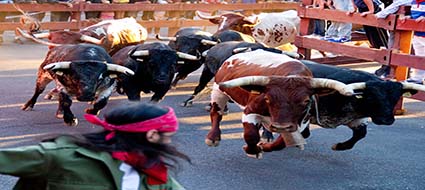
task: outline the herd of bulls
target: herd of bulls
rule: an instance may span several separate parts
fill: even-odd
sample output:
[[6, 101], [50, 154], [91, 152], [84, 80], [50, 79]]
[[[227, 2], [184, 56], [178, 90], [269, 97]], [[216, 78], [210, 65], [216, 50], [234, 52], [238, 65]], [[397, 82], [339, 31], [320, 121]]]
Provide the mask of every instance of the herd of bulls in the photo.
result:
[[[169, 89], [197, 69], [204, 65], [199, 82], [192, 95], [182, 102], [182, 106], [190, 106], [195, 96], [215, 77], [210, 104], [211, 129], [204, 140], [208, 146], [218, 146], [221, 139], [220, 124], [228, 102], [233, 102], [239, 105], [243, 110], [242, 120], [246, 145], [244, 149], [249, 157], [261, 158], [263, 152], [275, 151], [292, 146], [303, 148], [306, 139], [310, 135], [309, 124], [313, 123], [325, 128], [334, 128], [344, 124], [352, 129], [353, 135], [346, 141], [335, 144], [331, 149], [338, 150], [349, 150], [366, 135], [368, 118], [377, 125], [391, 125], [395, 121], [393, 110], [401, 96], [425, 90], [425, 86], [384, 80], [372, 74], [334, 66], [319, 64], [302, 59], [301, 55], [274, 48], [293, 41], [300, 21], [293, 10], [280, 13], [261, 14], [254, 18], [249, 18], [240, 14], [230, 13], [214, 16], [206, 16], [198, 12], [198, 16], [219, 25], [217, 33], [212, 34], [197, 28], [183, 28], [172, 37], [157, 36], [158, 40], [169, 41], [168, 45], [160, 42], [145, 43], [147, 36], [147, 30], [131, 18], [101, 22], [76, 32], [68, 31], [58, 31], [47, 33], [27, 33], [17, 28], [22, 36], [49, 46], [49, 50], [44, 61], [39, 68], [34, 95], [21, 109], [30, 111], [34, 106], [38, 97], [45, 89], [48, 83], [55, 80], [56, 86], [46, 97], [58, 96], [59, 104], [56, 116], [64, 119], [67, 125], [76, 126], [78, 121], [71, 111], [72, 97], [80, 101], [94, 102], [92, 107], [84, 111], [90, 114], [98, 114], [101, 109], [105, 107], [110, 96], [115, 91], [121, 94], [126, 94], [129, 100], [140, 100], [140, 93], [154, 93], [150, 102], [158, 102], [163, 99]], [[267, 137], [269, 141], [261, 141], [261, 137]], [[272, 133], [279, 133], [275, 140]], [[266, 130], [260, 135], [261, 127]], [[48, 38], [47, 42], [40, 38]]]

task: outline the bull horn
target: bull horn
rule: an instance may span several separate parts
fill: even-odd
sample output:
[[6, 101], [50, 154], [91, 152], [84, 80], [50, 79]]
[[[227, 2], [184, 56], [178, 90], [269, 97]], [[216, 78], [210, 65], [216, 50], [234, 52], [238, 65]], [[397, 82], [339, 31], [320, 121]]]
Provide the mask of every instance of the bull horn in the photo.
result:
[[217, 45], [218, 42], [210, 40], [202, 39], [201, 42], [202, 44], [207, 45]]
[[102, 44], [103, 44], [103, 37], [102, 39], [98, 39], [87, 35], [81, 35], [80, 40], [83, 41], [99, 45]]
[[366, 83], [364, 82], [360, 82], [356, 83], [352, 83], [347, 85], [354, 90], [361, 89], [365, 89], [366, 87]]
[[192, 60], [199, 60], [201, 59], [196, 56], [181, 52], [176, 52], [178, 57], [183, 59]]
[[303, 59], [306, 57], [302, 54], [297, 53], [293, 52], [290, 52], [282, 51], [282, 54], [286, 55], [292, 58], [299, 59]]
[[148, 56], [149, 54], [149, 50], [139, 50], [134, 52], [133, 51], [132, 56]]
[[242, 86], [249, 85], [257, 85], [264, 86], [268, 84], [270, 80], [270, 77], [266, 76], [245, 76], [247, 77], [242, 77], [227, 81], [219, 84], [220, 87], [229, 88]]
[[410, 90], [425, 91], [425, 85], [416, 84], [412, 83], [405, 82], [401, 82], [402, 86], [403, 84], [403, 89]]
[[251, 24], [255, 24], [259, 22], [259, 19], [257, 15], [254, 19], [253, 19], [249, 17], [244, 17], [243, 21], [249, 22]]
[[70, 68], [70, 66], [71, 62], [69, 61], [64, 61], [62, 62], [57, 62], [51, 63], [47, 65], [46, 64], [43, 68], [44, 70], [59, 69], [66, 69]]
[[354, 91], [352, 87], [341, 82], [334, 80], [330, 79], [318, 78], [312, 78], [310, 83], [313, 88], [328, 88], [337, 90], [339, 93], [346, 96], [350, 96], [354, 95]]
[[107, 66], [107, 70], [110, 71], [114, 71], [123, 73], [127, 75], [132, 75], [136, 74], [130, 69], [126, 67], [114, 64], [110, 64], [108, 63], [106, 64]]
[[17, 34], [23, 36], [23, 37], [31, 40], [37, 43], [43, 44], [44, 45], [57, 47], [55, 46], [61, 46], [61, 44], [58, 44], [49, 42], [42, 40], [39, 39], [28, 33], [23, 31], [22, 29], [18, 28], [16, 28]]
[[221, 15], [211, 16], [212, 15], [207, 15], [201, 12], [201, 11], [197, 11], [195, 12], [198, 17], [205, 20], [213, 19], [217, 19], [221, 17]]
[[176, 41], [176, 37], [164, 37], [159, 35], [161, 34], [156, 34], [156, 39], [163, 41]]
[[32, 35], [36, 38], [49, 38], [50, 37], [50, 33], [49, 32], [45, 32], [43, 33], [37, 33]]
[[210, 50], [205, 50], [205, 51], [201, 53], [202, 58], [203, 57], [206, 57], [209, 51]]
[[245, 52], [249, 52], [253, 50], [249, 47], [239, 47], [241, 48], [237, 48], [233, 49], [233, 53], [235, 54]]

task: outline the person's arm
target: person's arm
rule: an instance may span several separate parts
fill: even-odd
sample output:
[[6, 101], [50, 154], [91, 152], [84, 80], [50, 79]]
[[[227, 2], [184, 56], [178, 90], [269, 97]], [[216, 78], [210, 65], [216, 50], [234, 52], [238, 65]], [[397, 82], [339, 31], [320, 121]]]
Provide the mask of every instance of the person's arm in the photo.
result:
[[356, 11], [357, 13], [358, 8], [354, 1], [355, 0], [351, 0], [351, 2], [353, 6], [353, 10], [350, 10], [345, 14], [350, 15], [351, 15], [355, 13]]
[[49, 166], [49, 160], [40, 146], [27, 146], [23, 147], [8, 149], [0, 149], [0, 173], [14, 176], [19, 177], [36, 177], [40, 176], [47, 175]]
[[387, 7], [374, 15], [378, 18], [384, 19], [389, 15], [395, 13], [399, 10], [400, 6], [409, 5], [411, 4], [411, 0], [397, 0], [395, 1]]
[[364, 17], [368, 15], [369, 14], [373, 14], [374, 12], [374, 5], [373, 0], [363, 0], [366, 5], [368, 9], [368, 11], [364, 12], [361, 13], [360, 16]]

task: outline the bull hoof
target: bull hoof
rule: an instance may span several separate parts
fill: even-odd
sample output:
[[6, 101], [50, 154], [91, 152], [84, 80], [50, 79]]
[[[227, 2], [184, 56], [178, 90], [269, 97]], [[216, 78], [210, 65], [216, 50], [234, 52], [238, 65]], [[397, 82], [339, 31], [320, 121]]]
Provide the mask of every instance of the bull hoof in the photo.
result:
[[186, 101], [181, 103], [180, 105], [183, 107], [191, 107], [193, 105], [193, 101], [189, 100], [191, 101]]
[[263, 153], [262, 148], [261, 146], [257, 146], [259, 150], [259, 152], [257, 153], [252, 153], [247, 151], [247, 147], [249, 146], [245, 145], [244, 144], [243, 148], [246, 153], [247, 156], [251, 158], [260, 159], [264, 158], [263, 157]]
[[336, 143], [338, 144], [334, 144], [332, 147], [332, 150], [337, 151], [342, 151], [352, 149], [353, 146], [342, 143]]
[[217, 147], [218, 146], [220, 141], [218, 140], [214, 141], [207, 138], [206, 140], [205, 138], [205, 142], [208, 146], [213, 147]]
[[21, 108], [21, 110], [26, 111], [32, 111], [33, 110], [33, 106], [25, 105], [24, 104]]
[[100, 111], [98, 109], [97, 111], [93, 109], [89, 108], [87, 108], [86, 110], [85, 108], [85, 113], [93, 115], [98, 115]]
[[77, 118], [73, 118], [71, 122], [66, 122], [65, 121], [66, 125], [74, 127], [78, 125], [78, 119]]
[[56, 118], [61, 119], [63, 119], [64, 115], [63, 112], [57, 112], [56, 114]]

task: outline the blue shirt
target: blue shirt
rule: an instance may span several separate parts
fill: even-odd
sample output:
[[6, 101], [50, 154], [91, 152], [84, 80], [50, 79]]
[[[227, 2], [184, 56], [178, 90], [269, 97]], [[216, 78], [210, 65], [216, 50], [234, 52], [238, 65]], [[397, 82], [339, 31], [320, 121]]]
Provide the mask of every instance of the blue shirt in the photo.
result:
[[[416, 19], [420, 17], [420, 16], [424, 16], [425, 18], [425, 2], [417, 3], [416, 0], [413, 0], [411, 4], [411, 17], [412, 19]], [[414, 35], [419, 36], [425, 37], [425, 32], [414, 32]]]

